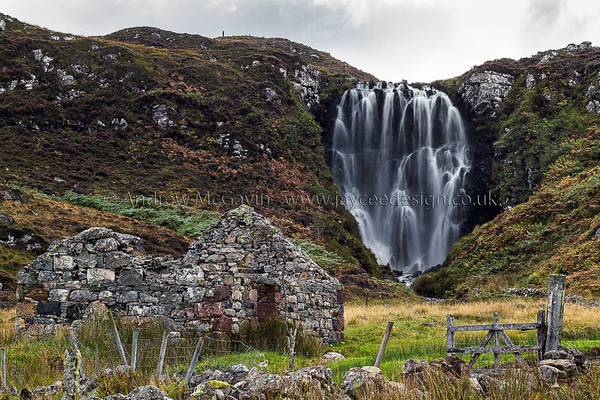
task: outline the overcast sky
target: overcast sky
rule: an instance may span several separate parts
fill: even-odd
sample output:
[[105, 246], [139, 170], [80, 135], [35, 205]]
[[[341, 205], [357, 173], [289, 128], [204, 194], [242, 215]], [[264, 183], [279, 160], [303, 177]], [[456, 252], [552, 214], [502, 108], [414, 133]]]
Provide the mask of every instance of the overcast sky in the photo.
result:
[[537, 52], [588, 40], [600, 46], [600, 0], [333, 0], [1, 0], [0, 11], [24, 21], [60, 31], [83, 35], [105, 34], [127, 27], [147, 25], [174, 31], [193, 33], [215, 37], [224, 29], [227, 35], [242, 34], [271, 37], [285, 37], [329, 53], [384, 80], [430, 81], [436, 79], [453, 77], [486, 60], [503, 57], [520, 58]]

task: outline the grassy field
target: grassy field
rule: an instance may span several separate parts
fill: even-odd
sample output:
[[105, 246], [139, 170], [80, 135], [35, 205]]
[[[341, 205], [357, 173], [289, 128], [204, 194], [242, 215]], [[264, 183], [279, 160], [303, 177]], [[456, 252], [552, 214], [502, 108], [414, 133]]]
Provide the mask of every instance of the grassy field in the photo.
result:
[[[351, 304], [346, 307], [346, 328], [344, 341], [334, 345], [301, 349], [296, 362], [297, 368], [321, 362], [320, 356], [328, 351], [336, 351], [345, 355], [347, 359], [327, 364], [334, 371], [334, 379], [340, 383], [348, 368], [372, 365], [387, 321], [395, 321], [394, 330], [382, 366], [383, 373], [390, 379], [399, 380], [402, 375], [402, 366], [406, 360], [411, 358], [434, 359], [445, 355], [445, 315], [450, 314], [455, 315], [457, 324], [489, 322], [493, 310], [500, 312], [501, 321], [520, 322], [534, 321], [537, 310], [543, 308], [543, 302], [526, 300], [501, 300], [457, 304], [396, 301], [389, 304]], [[51, 338], [31, 340], [16, 337], [14, 330], [14, 310], [1, 311], [2, 325], [0, 332], [0, 341], [7, 350], [9, 383], [19, 388], [51, 383], [62, 378], [62, 353], [68, 341], [63, 332]], [[579, 305], [567, 304], [565, 314], [565, 328], [563, 344], [585, 350], [600, 346], [600, 313], [595, 309]], [[91, 372], [118, 364], [118, 354], [114, 345], [109, 324], [105, 322], [86, 326], [79, 335], [83, 350], [86, 370]], [[221, 354], [216, 351], [201, 360], [197, 369], [243, 363], [254, 365], [267, 362], [266, 370], [279, 373], [285, 372], [287, 368], [287, 356], [284, 352], [265, 348], [251, 349], [243, 348], [244, 352], [237, 354]], [[150, 381], [156, 363], [161, 332], [160, 327], [151, 327], [141, 331], [140, 364], [146, 373], [138, 376], [125, 387]], [[183, 340], [175, 347], [169, 349], [166, 368], [169, 373], [185, 371], [193, 350], [193, 341]], [[527, 333], [508, 333], [515, 342], [523, 343], [535, 341], [535, 332]], [[456, 337], [463, 344], [479, 342], [482, 335], [473, 334]], [[122, 337], [125, 344], [130, 343], [131, 328], [119, 322]], [[482, 357], [478, 365], [490, 364], [489, 358]], [[504, 362], [514, 362], [507, 355]]]

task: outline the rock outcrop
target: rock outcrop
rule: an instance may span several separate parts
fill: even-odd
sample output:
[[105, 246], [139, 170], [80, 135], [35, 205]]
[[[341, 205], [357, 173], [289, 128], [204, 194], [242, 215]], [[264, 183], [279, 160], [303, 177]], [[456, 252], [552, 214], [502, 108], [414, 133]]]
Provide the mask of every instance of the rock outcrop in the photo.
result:
[[458, 93], [471, 112], [479, 116], [489, 116], [494, 117], [498, 115], [502, 103], [510, 91], [514, 82], [514, 77], [511, 75], [489, 70], [480, 72], [476, 72], [467, 77], [459, 89]]
[[82, 319], [90, 307], [102, 304], [128, 317], [140, 319], [159, 317], [165, 319], [173, 328], [204, 332], [215, 331], [237, 333], [244, 322], [274, 318], [289, 319], [300, 322], [306, 334], [318, 336], [327, 342], [340, 340], [343, 330], [343, 293], [341, 284], [317, 265], [262, 216], [249, 207], [243, 206], [229, 212], [194, 244], [183, 258], [174, 258], [139, 255], [140, 238], [103, 228], [91, 228], [73, 237], [52, 244], [47, 251], [17, 275], [18, 286], [17, 323], [21, 331], [46, 333], [56, 326]]

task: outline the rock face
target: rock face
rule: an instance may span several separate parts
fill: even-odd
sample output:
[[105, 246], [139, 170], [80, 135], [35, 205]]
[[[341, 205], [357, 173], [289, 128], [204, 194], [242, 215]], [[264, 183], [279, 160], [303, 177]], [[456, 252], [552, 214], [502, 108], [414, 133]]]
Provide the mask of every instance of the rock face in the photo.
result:
[[321, 74], [316, 68], [310, 65], [304, 65], [299, 69], [294, 71], [292, 83], [296, 90], [300, 93], [300, 97], [309, 108], [312, 109], [320, 103], [320, 91], [321, 83], [320, 85]]
[[112, 309], [121, 310], [125, 316], [138, 318], [155, 317], [166, 318], [177, 329], [195, 330], [200, 332], [217, 331], [237, 333], [242, 323], [276, 317], [300, 321], [306, 334], [318, 336], [327, 342], [340, 341], [344, 327], [342, 286], [336, 279], [330, 276], [301, 251], [265, 218], [246, 205], [229, 212], [197, 242], [193, 244], [183, 258], [167, 258], [134, 254], [140, 238], [121, 234], [105, 228], [91, 228], [73, 237], [52, 244], [47, 251], [17, 275], [17, 309], [18, 325], [21, 330], [48, 331], [49, 327], [72, 322], [83, 318], [89, 308], [101, 303]]
[[473, 113], [479, 116], [489, 116], [493, 117], [497, 116], [502, 103], [510, 91], [515, 78], [511, 75], [487, 70], [489, 71], [478, 72], [474, 73], [467, 78], [461, 86], [458, 91], [463, 101]]

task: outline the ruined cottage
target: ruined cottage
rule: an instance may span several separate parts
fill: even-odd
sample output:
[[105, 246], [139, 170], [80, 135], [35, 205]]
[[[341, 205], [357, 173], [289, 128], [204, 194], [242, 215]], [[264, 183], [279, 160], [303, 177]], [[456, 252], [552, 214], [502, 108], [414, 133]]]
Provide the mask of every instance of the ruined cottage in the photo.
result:
[[265, 218], [249, 207], [243, 206], [229, 212], [197, 241], [182, 258], [160, 257], [143, 254], [138, 250], [140, 239], [104, 228], [90, 228], [75, 236], [51, 244], [47, 251], [17, 275], [17, 326], [22, 331], [44, 332], [80, 319], [96, 304], [101, 303], [127, 317], [158, 317], [166, 319], [175, 329], [202, 332], [238, 333], [243, 323], [274, 318], [297, 320], [307, 334], [318, 336], [326, 342], [339, 341], [343, 332], [343, 293], [341, 284], [310, 259]]

